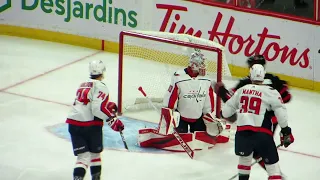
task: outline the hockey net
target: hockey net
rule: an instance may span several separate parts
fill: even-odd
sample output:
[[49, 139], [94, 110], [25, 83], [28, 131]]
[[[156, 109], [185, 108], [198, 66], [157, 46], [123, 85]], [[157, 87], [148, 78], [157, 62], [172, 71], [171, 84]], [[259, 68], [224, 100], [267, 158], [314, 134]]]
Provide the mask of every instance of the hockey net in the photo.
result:
[[[207, 71], [210, 77], [217, 82], [222, 81], [223, 77], [231, 75], [225, 55], [223, 46], [215, 42], [185, 34], [178, 34], [162, 32], [148, 31], [124, 31], [120, 33], [119, 60], [118, 102], [119, 112], [123, 113], [127, 111], [133, 111], [150, 108], [150, 106], [147, 101], [138, 90], [139, 86], [143, 87], [153, 102], [159, 106], [162, 106], [162, 101], [166, 91], [167, 91], [171, 81], [171, 78], [175, 71], [180, 70], [188, 66], [190, 53], [197, 51], [201, 51], [207, 59]], [[219, 112], [221, 104], [220, 98], [216, 98], [216, 112]]]

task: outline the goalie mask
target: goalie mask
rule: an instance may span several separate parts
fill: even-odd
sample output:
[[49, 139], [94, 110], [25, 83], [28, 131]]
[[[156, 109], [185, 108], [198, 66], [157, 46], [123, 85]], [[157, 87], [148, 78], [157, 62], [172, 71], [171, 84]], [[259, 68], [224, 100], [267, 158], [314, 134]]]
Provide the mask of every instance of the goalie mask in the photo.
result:
[[206, 69], [205, 60], [206, 60], [204, 56], [201, 52], [195, 52], [191, 54], [189, 62], [189, 67], [194, 71], [199, 72], [199, 76], [200, 75], [204, 76], [206, 73]]

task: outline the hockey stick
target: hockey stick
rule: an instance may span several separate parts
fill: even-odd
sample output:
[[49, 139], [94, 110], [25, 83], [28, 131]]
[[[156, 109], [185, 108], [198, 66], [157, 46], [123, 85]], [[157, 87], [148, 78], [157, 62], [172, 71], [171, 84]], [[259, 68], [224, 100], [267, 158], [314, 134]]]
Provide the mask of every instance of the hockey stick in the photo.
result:
[[126, 149], [129, 150], [128, 147], [128, 146], [125, 139], [122, 131], [119, 132], [122, 139], [122, 141]]
[[[262, 157], [258, 158], [260, 159], [254, 160], [256, 161], [252, 163], [251, 166], [253, 166], [261, 161], [262, 161]], [[236, 174], [227, 180], [232, 180], [236, 178], [239, 174], [238, 173]], [[281, 144], [280, 144], [275, 147], [278, 148], [282, 146]]]
[[[184, 141], [176, 130], [176, 128], [173, 128], [173, 134], [180, 144], [181, 146], [190, 157], [192, 160], [194, 156], [194, 152], [185, 141]], [[156, 111], [161, 115], [159, 112], [158, 108], [155, 106], [147, 95], [141, 86], [138, 89], [148, 101], [149, 103], [155, 110]]]

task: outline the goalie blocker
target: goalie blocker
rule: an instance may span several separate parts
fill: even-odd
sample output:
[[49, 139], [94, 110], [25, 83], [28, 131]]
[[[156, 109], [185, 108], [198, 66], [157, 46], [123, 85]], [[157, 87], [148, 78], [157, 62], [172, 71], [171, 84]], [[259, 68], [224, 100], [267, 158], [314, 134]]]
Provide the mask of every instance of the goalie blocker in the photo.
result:
[[[183, 152], [185, 151], [181, 146], [177, 139], [173, 136], [173, 129], [177, 127], [180, 117], [180, 113], [173, 110], [169, 108], [161, 108], [161, 114], [160, 121], [156, 129], [150, 128], [139, 129], [138, 142], [140, 147], [151, 147], [170, 151], [179, 152]], [[193, 133], [179, 133], [182, 139], [189, 145], [192, 150], [199, 150], [211, 148], [217, 143], [225, 143], [229, 141], [230, 129], [230, 125], [224, 125], [222, 133], [218, 128], [217, 121], [221, 121], [216, 118], [210, 118], [203, 116], [206, 125], [207, 131], [196, 131]]]

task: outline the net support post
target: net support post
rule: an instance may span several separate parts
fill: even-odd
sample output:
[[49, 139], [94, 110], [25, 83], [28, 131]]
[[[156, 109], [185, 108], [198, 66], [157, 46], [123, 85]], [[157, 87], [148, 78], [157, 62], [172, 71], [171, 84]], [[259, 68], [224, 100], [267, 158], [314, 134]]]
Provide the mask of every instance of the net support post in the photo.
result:
[[122, 74], [123, 76], [123, 52], [124, 38], [124, 34], [126, 34], [122, 31], [121, 30], [119, 37], [119, 52], [118, 69], [118, 111], [119, 115], [121, 115], [123, 111], [122, 110], [122, 97], [123, 79]]

